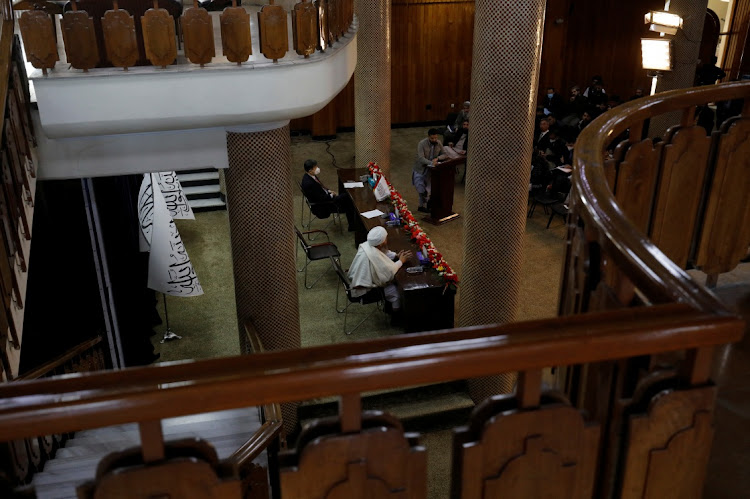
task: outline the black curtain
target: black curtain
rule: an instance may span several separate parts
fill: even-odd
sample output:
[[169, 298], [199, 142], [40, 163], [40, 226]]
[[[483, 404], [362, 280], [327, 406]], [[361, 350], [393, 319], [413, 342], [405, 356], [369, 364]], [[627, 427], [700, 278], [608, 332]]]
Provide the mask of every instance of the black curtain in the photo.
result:
[[100, 298], [80, 180], [38, 181], [36, 191], [31, 250], [28, 271], [28, 282], [25, 303], [20, 373], [30, 370], [52, 359], [84, 341], [99, 335], [106, 337]]
[[139, 251], [139, 226], [137, 212], [137, 197], [143, 175], [124, 176], [99, 178], [94, 180], [94, 191], [100, 219], [102, 236], [109, 270], [125, 363], [128, 366], [149, 364], [158, 358], [154, 353], [150, 338], [154, 333], [153, 326], [161, 322], [156, 309], [155, 292], [147, 288], [148, 253]]

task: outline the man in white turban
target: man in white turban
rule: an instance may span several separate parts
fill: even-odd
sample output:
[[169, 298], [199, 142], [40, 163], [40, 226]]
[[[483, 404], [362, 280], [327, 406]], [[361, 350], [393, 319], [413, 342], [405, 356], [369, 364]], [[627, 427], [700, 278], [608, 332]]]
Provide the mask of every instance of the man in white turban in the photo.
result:
[[385, 227], [379, 226], [369, 230], [366, 242], [361, 243], [348, 272], [349, 278], [353, 286], [352, 297], [358, 297], [363, 295], [375, 288], [383, 288], [385, 298], [390, 303], [394, 313], [400, 311], [400, 301], [397, 288], [393, 281], [397, 272], [412, 255], [410, 251], [401, 251], [397, 254], [387, 249], [387, 233]]

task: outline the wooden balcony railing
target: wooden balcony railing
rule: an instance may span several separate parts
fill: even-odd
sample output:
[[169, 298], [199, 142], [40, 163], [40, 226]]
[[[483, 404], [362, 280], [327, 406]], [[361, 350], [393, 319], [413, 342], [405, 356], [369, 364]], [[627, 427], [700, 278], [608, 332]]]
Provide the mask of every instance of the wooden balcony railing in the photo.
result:
[[[205, 67], [215, 56], [213, 17], [194, 0], [193, 6], [183, 10], [180, 0], [72, 0], [67, 11], [52, 2], [19, 2], [17, 9], [24, 9], [19, 21], [28, 60], [46, 75], [58, 60], [55, 16], [61, 15], [60, 24], [67, 62], [74, 68], [85, 72], [95, 67], [111, 66], [123, 68], [150, 64], [164, 68], [176, 62], [180, 45], [184, 43], [184, 55], [189, 62]], [[348, 31], [354, 20], [353, 0], [302, 0], [291, 10], [292, 49], [304, 59], [317, 51], [324, 51]], [[228, 61], [240, 65], [248, 60], [252, 52], [250, 14], [234, 0], [233, 5], [224, 9], [219, 18], [223, 53]], [[260, 51], [264, 57], [275, 62], [285, 57], [289, 51], [288, 32], [288, 12], [270, 1], [257, 12]]]
[[[459, 329], [253, 355], [5, 384], [0, 386], [0, 442], [132, 422], [141, 425], [142, 444], [137, 468], [110, 460], [91, 487], [105, 495], [109, 487], [125, 483], [152, 496], [170, 494], [164, 477], [197, 478], [185, 462], [185, 442], [164, 442], [157, 422], [169, 417], [339, 395], [341, 407], [337, 418], [318, 420], [302, 429], [296, 444], [278, 458], [281, 497], [359, 497], [399, 492], [403, 497], [426, 497], [426, 449], [392, 415], [362, 410], [361, 395], [369, 391], [493, 375], [504, 372], [520, 372], [516, 393], [482, 400], [465, 425], [453, 433], [452, 490], [454, 497], [643, 497], [680, 498], [701, 496], [711, 447], [717, 387], [710, 380], [714, 347], [740, 340], [746, 325], [682, 269], [690, 264], [712, 274], [729, 270], [748, 250], [746, 209], [737, 191], [747, 192], [747, 108], [710, 137], [692, 122], [696, 104], [750, 97], [750, 84], [726, 85], [672, 92], [630, 103], [600, 117], [583, 132], [577, 145], [559, 318], [538, 321]], [[196, 443], [190, 450], [190, 462], [211, 471], [203, 482], [223, 497], [237, 497], [241, 478], [227, 471], [231, 463], [216, 463], [204, 443]], [[655, 147], [653, 140], [643, 140], [644, 121], [674, 110], [682, 110], [682, 121]], [[606, 150], [613, 138], [629, 128], [629, 140], [617, 146], [612, 160]], [[557, 387], [542, 386], [543, 369], [555, 367]], [[259, 447], [252, 441], [234, 456], [254, 456]], [[687, 188], [677, 169], [687, 169], [696, 186]], [[271, 433], [256, 440], [274, 442]]]
[[0, 377], [4, 380], [11, 380], [18, 374], [25, 308], [26, 288], [32, 233], [37, 165], [35, 149], [36, 144], [29, 106], [29, 88], [19, 40], [13, 33], [14, 29], [13, 14], [9, 2], [0, 2], [3, 18], [0, 22], [0, 108], [4, 116], [0, 124], [0, 168], [2, 172], [0, 187], [0, 296]]

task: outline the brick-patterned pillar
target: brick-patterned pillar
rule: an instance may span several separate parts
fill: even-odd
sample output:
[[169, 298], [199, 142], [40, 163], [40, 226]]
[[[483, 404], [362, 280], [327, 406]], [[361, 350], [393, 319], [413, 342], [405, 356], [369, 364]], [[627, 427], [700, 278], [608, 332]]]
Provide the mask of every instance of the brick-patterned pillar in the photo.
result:
[[391, 120], [391, 0], [355, 0], [355, 11], [359, 24], [357, 35], [357, 66], [354, 73], [355, 89], [355, 166], [364, 167], [371, 161], [376, 162], [387, 176], [390, 172]]
[[[226, 183], [237, 312], [240, 329], [240, 343], [243, 354], [250, 352], [245, 340], [243, 321], [251, 318], [266, 351], [301, 348], [298, 295], [295, 265], [290, 137], [288, 122], [283, 122], [227, 129], [227, 146], [229, 167], [226, 173]], [[296, 426], [296, 404], [282, 404], [285, 426], [288, 430]]]
[[[707, 0], [670, 0], [669, 12], [680, 15], [683, 19], [683, 27], [673, 36], [666, 36], [673, 39], [673, 67], [672, 71], [665, 72], [658, 78], [656, 92], [693, 87], [694, 83], [707, 6]], [[669, 127], [679, 124], [682, 112], [678, 111], [664, 114], [650, 119], [649, 136], [654, 137], [662, 136]], [[650, 37], [655, 37], [659, 34], [653, 33]], [[708, 61], [700, 61], [704, 63]]]
[[[520, 3], [512, 0], [476, 0], [471, 91], [471, 137], [468, 153], [464, 218], [464, 255], [459, 293], [459, 323], [461, 327], [468, 326], [512, 322], [516, 320], [522, 263], [538, 79], [544, 21], [545, 0], [532, 0]], [[515, 381], [515, 374], [470, 380], [471, 397], [477, 402], [493, 394], [512, 391]]]

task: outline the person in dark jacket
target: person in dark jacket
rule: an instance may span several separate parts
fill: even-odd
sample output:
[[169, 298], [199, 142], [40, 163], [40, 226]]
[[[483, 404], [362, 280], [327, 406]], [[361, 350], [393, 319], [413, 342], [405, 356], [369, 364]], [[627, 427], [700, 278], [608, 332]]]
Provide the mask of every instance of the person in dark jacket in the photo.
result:
[[307, 199], [312, 205], [311, 210], [315, 216], [322, 219], [329, 217], [333, 212], [345, 213], [347, 218], [349, 231], [355, 231], [360, 223], [358, 214], [348, 193], [337, 194], [333, 191], [325, 187], [318, 177], [320, 173], [320, 169], [316, 160], [312, 159], [307, 159], [304, 164], [305, 173], [301, 182], [302, 191]]

